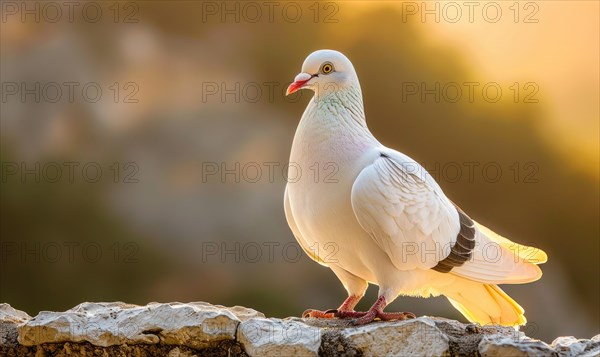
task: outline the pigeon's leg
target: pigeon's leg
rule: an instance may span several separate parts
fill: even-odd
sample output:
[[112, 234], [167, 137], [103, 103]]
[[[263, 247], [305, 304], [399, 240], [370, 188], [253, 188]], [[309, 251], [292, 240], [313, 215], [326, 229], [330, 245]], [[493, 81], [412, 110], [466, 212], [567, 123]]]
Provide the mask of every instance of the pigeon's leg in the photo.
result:
[[342, 318], [356, 318], [364, 316], [367, 312], [358, 312], [353, 310], [357, 304], [362, 297], [360, 296], [350, 295], [344, 302], [337, 310], [333, 310], [335, 317]]
[[353, 311], [354, 307], [355, 307], [362, 297], [363, 296], [355, 295], [350, 295], [342, 304], [338, 309], [338, 311]]
[[343, 284], [348, 293], [348, 298], [341, 304], [339, 308], [325, 311], [314, 310], [310, 309], [305, 311], [302, 315], [305, 318], [309, 317], [320, 318], [331, 318], [335, 317], [348, 318], [348, 317], [353, 318], [359, 317], [365, 314], [364, 312], [355, 312], [354, 309], [357, 304], [363, 297], [368, 286], [368, 283], [364, 280], [342, 269], [335, 267], [330, 267], [332, 270]]
[[404, 320], [410, 318], [415, 318], [415, 314], [408, 312], [392, 312], [388, 313], [383, 311], [383, 310], [387, 304], [385, 298], [382, 294], [369, 310], [361, 316], [352, 321], [352, 325], [363, 325], [371, 322], [377, 318], [384, 321], [393, 320]]

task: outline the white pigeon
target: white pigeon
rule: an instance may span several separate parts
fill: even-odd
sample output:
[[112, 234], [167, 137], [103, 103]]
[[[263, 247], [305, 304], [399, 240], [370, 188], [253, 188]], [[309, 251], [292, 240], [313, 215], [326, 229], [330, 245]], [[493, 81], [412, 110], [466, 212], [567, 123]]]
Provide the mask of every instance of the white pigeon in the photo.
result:
[[[309, 89], [315, 92], [303, 115], [296, 131], [291, 150], [289, 176], [284, 199], [285, 214], [289, 225], [299, 244], [310, 257], [333, 271], [348, 292], [348, 297], [338, 309], [325, 311], [307, 310], [303, 317], [332, 318], [352, 318], [353, 324], [365, 324], [377, 318], [383, 320], [413, 318], [413, 313], [389, 313], [382, 310], [399, 295], [428, 297], [443, 294], [468, 320], [482, 324], [525, 325], [524, 310], [495, 284], [525, 283], [537, 280], [543, 275], [537, 264], [546, 262], [547, 256], [542, 250], [513, 243], [474, 221], [449, 199], [428, 172], [410, 157], [382, 145], [367, 128], [360, 85], [353, 64], [342, 53], [331, 50], [319, 50], [309, 55], [303, 63], [302, 70], [286, 90], [288, 95], [300, 89]], [[367, 312], [355, 312], [354, 308], [367, 289], [369, 282], [379, 286], [378, 299]]]

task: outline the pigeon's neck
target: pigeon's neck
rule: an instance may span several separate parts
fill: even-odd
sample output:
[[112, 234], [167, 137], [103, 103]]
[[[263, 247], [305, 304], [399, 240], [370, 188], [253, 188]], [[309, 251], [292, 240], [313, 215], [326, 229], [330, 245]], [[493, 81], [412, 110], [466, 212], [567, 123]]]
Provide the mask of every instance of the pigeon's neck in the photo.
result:
[[316, 93], [307, 108], [300, 122], [294, 142], [299, 145], [305, 144], [310, 146], [319, 145], [326, 149], [333, 147], [342, 148], [350, 154], [355, 155], [357, 150], [363, 150], [378, 143], [367, 127], [364, 111], [362, 96], [359, 85], [357, 85], [326, 93]]
[[355, 129], [364, 129], [368, 131], [365, 116], [361, 89], [358, 84], [354, 84], [346, 88], [329, 92], [325, 91], [319, 91], [313, 98], [310, 104], [314, 106], [319, 118], [325, 118], [333, 121], [332, 125], [337, 124]]
[[356, 176], [363, 167], [359, 158], [372, 151], [373, 147], [381, 146], [368, 129], [366, 124], [361, 91], [359, 86], [354, 88], [346, 88], [325, 94], [317, 93], [310, 102], [300, 122], [295, 135], [290, 157], [290, 161], [303, 167], [311, 167], [315, 162], [330, 163], [335, 163], [340, 175], [349, 177]]

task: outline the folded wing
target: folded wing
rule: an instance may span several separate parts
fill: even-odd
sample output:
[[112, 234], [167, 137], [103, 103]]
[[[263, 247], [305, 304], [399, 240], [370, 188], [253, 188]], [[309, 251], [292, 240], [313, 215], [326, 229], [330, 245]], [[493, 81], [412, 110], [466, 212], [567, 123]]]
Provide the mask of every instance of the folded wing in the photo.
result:
[[485, 283], [522, 283], [539, 279], [542, 271], [535, 265], [546, 261], [546, 254], [541, 250], [516, 244], [472, 220], [446, 197], [439, 186], [423, 167], [407, 156], [390, 149], [382, 148], [380, 157], [362, 170], [353, 184], [351, 201], [354, 212], [361, 226], [387, 255], [399, 270], [422, 269], [433, 269], [442, 273], [452, 273], [468, 279]]
[[354, 212], [361, 226], [387, 254], [399, 270], [424, 269], [432, 268], [449, 255], [451, 247], [455, 245], [460, 228], [459, 214], [453, 205], [445, 196], [437, 184], [419, 164], [401, 153], [388, 149], [382, 149], [381, 154], [373, 163], [362, 170], [353, 184], [351, 201]]

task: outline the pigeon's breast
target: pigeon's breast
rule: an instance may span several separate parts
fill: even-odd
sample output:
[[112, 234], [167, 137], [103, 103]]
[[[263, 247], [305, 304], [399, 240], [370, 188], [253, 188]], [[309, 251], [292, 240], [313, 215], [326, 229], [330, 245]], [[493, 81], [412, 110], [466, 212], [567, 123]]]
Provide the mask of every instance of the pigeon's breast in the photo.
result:
[[[369, 264], [358, 257], [357, 252], [379, 249], [368, 235], [360, 226], [352, 209], [351, 200], [352, 186], [360, 171], [378, 157], [375, 144], [371, 141], [360, 140], [354, 135], [350, 135], [341, 128], [323, 126], [313, 127], [300, 125], [295, 137], [291, 153], [287, 188], [290, 200], [290, 205], [297, 225], [304, 239], [312, 246], [327, 254], [335, 250], [335, 257], [341, 267], [367, 280], [374, 281], [374, 276], [370, 273]], [[379, 255], [370, 253], [371, 257]]]

